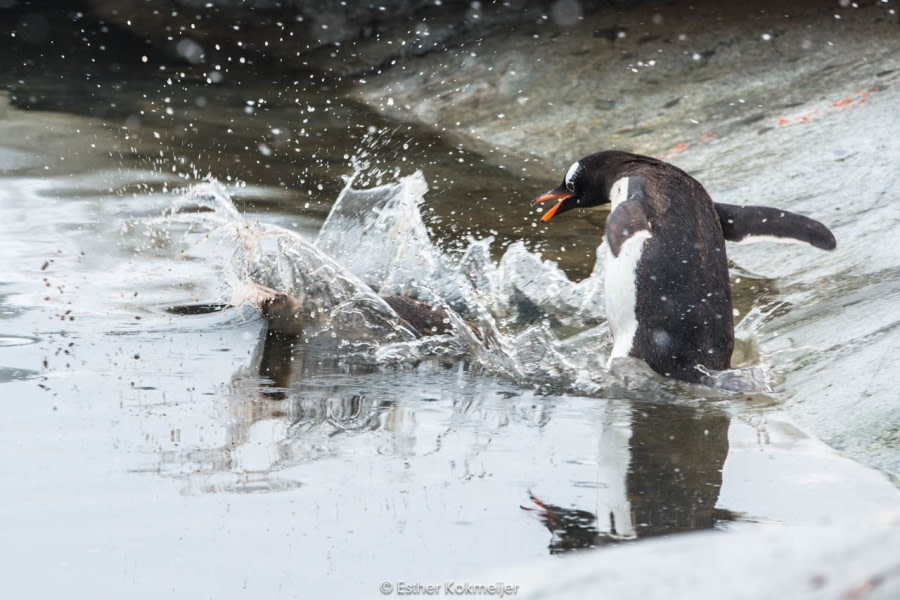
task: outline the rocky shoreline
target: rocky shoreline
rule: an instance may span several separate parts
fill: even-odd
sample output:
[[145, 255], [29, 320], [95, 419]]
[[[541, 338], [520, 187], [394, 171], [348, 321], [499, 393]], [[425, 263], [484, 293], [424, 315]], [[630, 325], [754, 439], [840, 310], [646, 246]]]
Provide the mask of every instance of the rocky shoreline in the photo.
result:
[[[609, 2], [562, 0], [531, 3], [518, 0], [495, 2], [400, 0], [370, 4], [332, 1], [257, 0], [253, 2], [163, 0], [150, 9], [141, 1], [84, 0], [68, 10], [83, 8], [103, 27], [111, 25], [139, 38], [161, 56], [197, 66], [237, 52], [276, 71], [316, 70], [350, 84], [349, 95], [393, 119], [428, 127], [469, 149], [538, 174], [554, 175], [577, 157], [602, 148], [618, 148], [661, 157], [698, 170], [706, 161], [700, 149], [748, 132], [761, 135], [778, 128], [823, 116], [805, 109], [817, 101], [831, 102], [835, 109], [855, 106], [883, 87], [885, 79], [899, 67], [895, 51], [900, 17], [893, 1], [865, 2], [804, 0], [787, 6], [772, 0], [744, 5], [703, 0], [688, 5], [653, 0]], [[19, 40], [44, 41], [53, 20], [14, 3], [6, 10]]]
[[571, 26], [562, 27], [549, 20], [523, 25], [503, 35], [488, 36], [471, 45], [404, 61], [381, 74], [358, 81], [357, 94], [369, 105], [394, 118], [426, 124], [488, 154], [494, 152], [535, 157], [554, 174], [576, 158], [602, 148], [618, 148], [690, 163], [693, 150], [748, 131], [761, 134], [807, 118], [799, 108], [820, 97], [849, 106], [878, 89], [885, 72], [898, 68], [894, 43], [898, 33], [897, 16], [887, 4], [875, 3], [857, 9], [818, 2], [792, 3], [789, 13], [777, 3], [738, 7], [703, 1], [687, 8], [679, 4], [643, 3], [626, 7], [610, 6], [585, 15]]

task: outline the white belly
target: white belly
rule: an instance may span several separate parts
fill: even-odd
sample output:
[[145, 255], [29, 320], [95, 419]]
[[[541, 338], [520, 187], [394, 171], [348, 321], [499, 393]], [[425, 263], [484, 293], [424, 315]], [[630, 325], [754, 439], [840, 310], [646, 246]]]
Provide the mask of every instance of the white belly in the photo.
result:
[[614, 256], [608, 248], [605, 274], [605, 288], [606, 310], [609, 327], [615, 342], [609, 359], [628, 356], [631, 351], [637, 327], [636, 308], [636, 270], [646, 242], [652, 235], [647, 231], [639, 231], [623, 243], [618, 256]]

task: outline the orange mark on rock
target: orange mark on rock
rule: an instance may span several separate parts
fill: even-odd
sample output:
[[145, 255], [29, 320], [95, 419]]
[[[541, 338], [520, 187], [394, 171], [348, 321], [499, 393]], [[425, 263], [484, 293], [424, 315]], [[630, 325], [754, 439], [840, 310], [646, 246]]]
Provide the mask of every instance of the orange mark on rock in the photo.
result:
[[[687, 143], [678, 143], [663, 153], [656, 155], [656, 158], [663, 160], [667, 160], [676, 156], [688, 149], [690, 145]], [[696, 140], [696, 144], [705, 144], [716, 138], [717, 134], [716, 132], [711, 130]]]
[[872, 93], [870, 90], [860, 89], [855, 92], [856, 96], [844, 98], [835, 102], [832, 106], [836, 108], [842, 108], [855, 103], [858, 106], [865, 104]]
[[791, 117], [784, 117], [777, 120], [777, 126], [784, 126], [796, 123], [807, 123], [822, 115], [820, 114], [834, 108], [841, 109], [850, 106], [861, 106], [865, 104], [873, 92], [869, 90], [860, 89], [855, 91], [853, 96], [845, 97], [834, 102], [829, 106], [813, 110], [803, 114]]
[[819, 109], [817, 109], [789, 118], [780, 118], [777, 122], [778, 126], [784, 126], [796, 123], [806, 123], [810, 122], [817, 117], [819, 113]]
[[698, 143], [703, 144], [708, 143], [716, 137], [716, 131], [709, 131], [700, 138], [699, 137]]
[[674, 146], [658, 157], [663, 160], [669, 159], [678, 155], [688, 148], [688, 144], [684, 143], [679, 143]]

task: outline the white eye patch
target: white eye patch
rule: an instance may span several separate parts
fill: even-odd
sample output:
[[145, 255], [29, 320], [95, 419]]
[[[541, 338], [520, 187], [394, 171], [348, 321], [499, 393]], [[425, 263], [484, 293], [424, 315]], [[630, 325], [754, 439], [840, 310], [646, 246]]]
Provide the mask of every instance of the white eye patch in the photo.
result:
[[571, 192], [575, 191], [574, 190], [574, 181], [581, 168], [580, 162], [576, 162], [571, 165], [566, 174], [565, 179], [566, 188]]

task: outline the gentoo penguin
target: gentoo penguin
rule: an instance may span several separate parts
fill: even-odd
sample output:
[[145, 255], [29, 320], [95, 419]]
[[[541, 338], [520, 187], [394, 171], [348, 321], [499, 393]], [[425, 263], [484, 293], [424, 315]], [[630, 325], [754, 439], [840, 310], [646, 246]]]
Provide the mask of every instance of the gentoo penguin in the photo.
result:
[[714, 203], [701, 184], [681, 169], [657, 159], [619, 151], [605, 151], [582, 158], [569, 168], [560, 186], [535, 198], [531, 203], [556, 202], [542, 217], [542, 222], [571, 209], [612, 204], [605, 231], [608, 250], [605, 278], [606, 313], [613, 338], [612, 358], [630, 356], [644, 360], [654, 371], [679, 380], [698, 382], [703, 377], [698, 365], [714, 370], [728, 370], [734, 344], [731, 295], [725, 241], [749, 241], [754, 238], [804, 242], [829, 251], [837, 245], [828, 227], [807, 217], [774, 208]]

